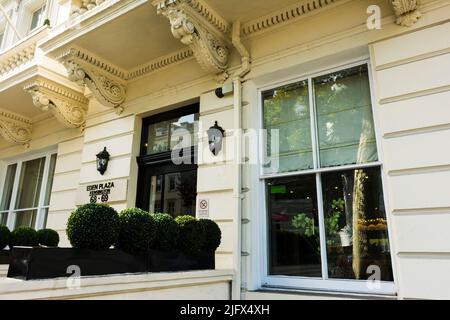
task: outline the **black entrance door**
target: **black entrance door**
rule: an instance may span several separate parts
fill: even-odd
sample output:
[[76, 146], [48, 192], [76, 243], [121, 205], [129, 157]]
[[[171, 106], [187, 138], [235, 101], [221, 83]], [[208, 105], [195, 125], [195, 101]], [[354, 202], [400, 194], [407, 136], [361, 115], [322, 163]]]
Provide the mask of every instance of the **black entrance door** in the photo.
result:
[[[195, 216], [197, 188], [197, 174], [195, 134], [196, 122], [198, 118], [198, 104], [152, 117], [143, 120], [142, 144], [141, 155], [138, 159], [139, 173], [136, 206], [152, 213], [168, 213], [175, 217], [181, 215], [191, 215]], [[180, 144], [182, 138], [190, 140], [189, 144]], [[176, 148], [177, 160], [173, 159], [172, 152]]]

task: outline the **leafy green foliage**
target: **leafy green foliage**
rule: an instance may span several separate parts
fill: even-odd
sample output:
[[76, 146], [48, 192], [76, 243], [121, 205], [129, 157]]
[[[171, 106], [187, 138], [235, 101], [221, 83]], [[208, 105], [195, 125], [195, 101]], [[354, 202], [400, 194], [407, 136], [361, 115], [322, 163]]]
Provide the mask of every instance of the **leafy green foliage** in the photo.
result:
[[[326, 236], [327, 245], [330, 246], [335, 245], [336, 237], [340, 230], [339, 222], [345, 208], [345, 203], [343, 199], [339, 198], [332, 201], [331, 208], [330, 212], [326, 216], [324, 220]], [[314, 238], [315, 242], [319, 240], [319, 227], [314, 225], [314, 219], [308, 217], [304, 212], [293, 217], [291, 221], [292, 226], [296, 228], [299, 233], [306, 238], [310, 239]], [[317, 252], [319, 252], [321, 248], [317, 247]]]
[[182, 251], [186, 253], [195, 255], [200, 253], [202, 248], [205, 241], [205, 236], [203, 230], [198, 220], [191, 216], [186, 215], [184, 216], [180, 216], [176, 218], [176, 222], [177, 222], [180, 228], [179, 247]]
[[10, 242], [11, 233], [7, 226], [3, 225], [0, 225], [0, 250], [3, 250]]
[[119, 215], [120, 223], [120, 233], [116, 247], [132, 254], [144, 254], [152, 247], [156, 233], [156, 224], [151, 214], [143, 210], [136, 208], [123, 210]]
[[340, 199], [333, 200], [331, 206], [331, 210], [325, 219], [325, 226], [327, 238], [327, 245], [330, 246], [335, 244], [335, 238], [340, 229], [339, 222], [341, 216], [344, 210], [345, 204], [343, 199], [339, 198]]
[[208, 219], [202, 219], [198, 222], [199, 224], [201, 229], [204, 236], [203, 246], [202, 244], [201, 249], [203, 251], [215, 251], [219, 246], [221, 242], [221, 231], [219, 227], [216, 222], [213, 221]]
[[38, 241], [40, 245], [51, 247], [57, 247], [59, 243], [60, 239], [58, 234], [55, 230], [49, 229], [42, 229], [38, 231], [37, 230]]
[[101, 204], [88, 204], [80, 207], [73, 212], [72, 213], [68, 220], [67, 229], [67, 234], [71, 244], [75, 248], [91, 249], [98, 250], [107, 249], [117, 242], [120, 230], [120, 225], [118, 213], [114, 209], [107, 205]]
[[39, 244], [37, 232], [33, 229], [29, 227], [25, 227], [23, 226], [16, 229], [12, 232], [11, 231], [10, 244], [11, 247], [18, 246], [25, 246], [29, 247], [38, 246]]
[[297, 228], [299, 233], [307, 237], [312, 237], [316, 235], [318, 236], [319, 234], [319, 229], [318, 227], [314, 225], [314, 219], [308, 217], [304, 212], [293, 217], [292, 221], [292, 225], [296, 228]]
[[159, 250], [164, 250], [168, 251], [176, 249], [178, 244], [179, 236], [179, 226], [176, 222], [171, 215], [167, 214], [158, 213], [152, 215], [156, 226], [155, 230], [156, 232], [153, 245], [153, 248]]

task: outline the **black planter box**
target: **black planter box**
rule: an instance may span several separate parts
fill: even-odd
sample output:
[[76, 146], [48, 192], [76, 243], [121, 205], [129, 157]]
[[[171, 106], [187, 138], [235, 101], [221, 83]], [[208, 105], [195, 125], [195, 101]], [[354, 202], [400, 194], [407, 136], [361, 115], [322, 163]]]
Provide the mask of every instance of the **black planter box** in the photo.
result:
[[7, 277], [25, 280], [47, 279], [71, 276], [73, 274], [67, 272], [69, 266], [78, 266], [81, 272], [81, 276], [93, 276], [117, 274], [132, 273], [155, 272], [166, 272], [196, 270], [204, 270], [215, 269], [215, 257], [214, 252], [191, 256], [178, 251], [169, 252], [165, 252], [153, 250], [145, 256], [137, 256], [131, 255], [119, 249], [97, 250], [65, 248], [16, 247], [11, 252], [11, 258]]
[[67, 274], [69, 266], [77, 266], [80, 268], [81, 276], [91, 276], [112, 274], [145, 272], [147, 268], [146, 259], [128, 254], [119, 249], [99, 250], [100, 251], [83, 249], [62, 248], [15, 247], [12, 251], [10, 264], [7, 277], [25, 280], [44, 279], [72, 276], [71, 272]]
[[208, 253], [204, 253], [197, 255], [188, 255], [182, 252], [178, 251], [165, 252], [156, 250], [151, 250], [148, 255], [148, 272], [168, 272], [175, 271], [198, 270], [206, 270], [215, 269], [215, 252]]
[[10, 250], [0, 250], [0, 264], [9, 264], [10, 262]]

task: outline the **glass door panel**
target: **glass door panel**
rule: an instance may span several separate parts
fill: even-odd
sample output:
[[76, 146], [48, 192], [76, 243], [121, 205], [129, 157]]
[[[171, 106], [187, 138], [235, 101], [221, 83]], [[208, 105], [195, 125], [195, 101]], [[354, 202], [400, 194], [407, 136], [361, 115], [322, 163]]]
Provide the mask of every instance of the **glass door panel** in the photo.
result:
[[190, 170], [188, 171], [175, 172], [150, 176], [149, 181], [149, 197], [148, 210], [153, 213], [158, 213], [162, 212], [167, 213], [175, 217], [182, 215], [190, 215], [195, 216], [197, 177], [197, 170]]

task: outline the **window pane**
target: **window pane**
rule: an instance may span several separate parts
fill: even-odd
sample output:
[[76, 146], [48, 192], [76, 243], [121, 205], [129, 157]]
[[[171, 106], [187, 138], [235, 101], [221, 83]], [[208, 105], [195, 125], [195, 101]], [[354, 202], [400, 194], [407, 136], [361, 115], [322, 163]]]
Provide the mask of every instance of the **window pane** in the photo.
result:
[[[263, 93], [264, 128], [267, 129], [267, 155], [266, 164], [264, 169], [265, 173], [279, 173], [313, 168], [310, 115], [308, 88], [307, 82], [303, 81], [292, 85], [285, 86], [272, 90]], [[278, 138], [272, 143], [272, 136], [277, 132], [272, 130], [278, 130]]]
[[42, 182], [45, 161], [45, 157], [29, 161], [23, 163], [19, 183], [18, 192], [16, 205], [16, 209], [23, 209], [34, 208], [38, 206]]
[[175, 217], [182, 215], [190, 215], [195, 216], [197, 189], [197, 170], [192, 170], [190, 171], [186, 171], [168, 174], [165, 177], [164, 210]]
[[314, 79], [314, 86], [317, 115], [321, 166], [326, 167], [378, 161], [375, 137], [367, 65], [364, 65]]
[[12, 164], [7, 167], [7, 170], [5, 179], [5, 183], [3, 187], [3, 193], [0, 206], [0, 211], [9, 210], [11, 199], [14, 181], [17, 167], [17, 164]]
[[45, 9], [45, 6], [44, 6], [33, 12], [32, 17], [31, 25], [30, 27], [30, 31], [31, 31], [37, 28], [42, 21], [42, 17], [44, 13]]
[[3, 212], [1, 213], [0, 214], [0, 223], [1, 225], [5, 225], [7, 224], [8, 212]]
[[149, 207], [149, 211], [152, 213], [160, 213], [161, 211], [161, 207], [162, 187], [163, 175], [160, 175], [156, 176], [151, 176], [150, 179], [150, 188]]
[[315, 175], [274, 179], [269, 180], [266, 185], [267, 191], [267, 197], [269, 228], [269, 275], [282, 275], [316, 277], [321, 277], [320, 239], [319, 234]]
[[183, 148], [195, 145], [196, 141], [195, 142], [196, 137], [194, 128], [195, 126], [195, 114], [184, 116], [177, 119], [171, 121], [170, 128], [171, 139], [170, 144], [170, 148], [173, 149], [174, 147]]
[[37, 214], [37, 210], [28, 210], [30, 211], [26, 211], [16, 212], [16, 218], [15, 229], [19, 227], [24, 226], [28, 227], [35, 228], [36, 218]]
[[149, 125], [148, 130], [148, 136], [146, 145], [147, 149], [147, 154], [155, 154], [169, 151], [176, 147], [183, 147], [183, 148], [195, 145], [197, 142], [197, 138], [195, 134], [195, 125], [198, 115], [196, 114], [190, 114], [166, 121], [164, 121]]
[[388, 281], [393, 281], [387, 225], [382, 188], [380, 168], [373, 168], [327, 173], [322, 175], [323, 194], [327, 247], [328, 266], [329, 278], [335, 278], [365, 280], [374, 272], [367, 273], [367, 267], [372, 266], [379, 267], [381, 280]]
[[165, 121], [159, 123], [153, 124], [149, 126], [148, 138], [147, 149], [147, 154], [152, 154], [164, 152], [169, 151], [169, 129], [170, 121]]
[[50, 159], [50, 161], [48, 177], [45, 195], [44, 204], [45, 205], [49, 205], [51, 193], [53, 182], [53, 180], [55, 169], [57, 155], [55, 154], [53, 154]]

